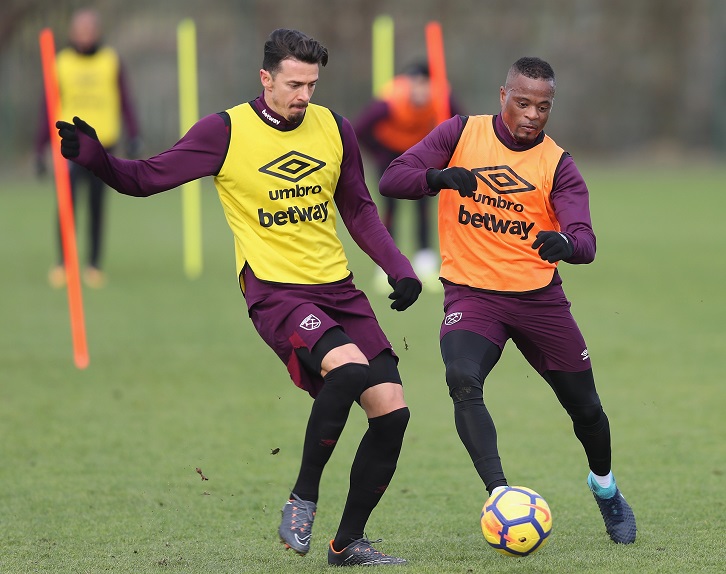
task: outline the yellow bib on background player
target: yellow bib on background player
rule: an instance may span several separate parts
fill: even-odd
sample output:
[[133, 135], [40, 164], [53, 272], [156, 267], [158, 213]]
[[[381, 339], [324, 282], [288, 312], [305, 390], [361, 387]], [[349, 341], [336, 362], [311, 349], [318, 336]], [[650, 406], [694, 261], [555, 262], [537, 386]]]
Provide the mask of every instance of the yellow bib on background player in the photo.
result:
[[89, 55], [80, 54], [72, 48], [65, 48], [58, 53], [56, 62], [61, 103], [61, 119], [71, 122], [74, 115], [85, 120], [89, 125], [93, 126], [102, 145], [107, 148], [114, 146], [119, 140], [121, 132], [121, 102], [119, 88], [120, 62], [117, 54], [111, 47], [102, 47], [96, 53]]
[[539, 230], [560, 230], [550, 198], [555, 171], [564, 153], [546, 134], [541, 143], [525, 151], [512, 151], [498, 139], [493, 126], [493, 115], [469, 116], [448, 166], [459, 166], [473, 171], [477, 177], [478, 187], [473, 198], [462, 198], [457, 191], [443, 190], [439, 195], [439, 213], [440, 245], [442, 260], [441, 276], [450, 282], [491, 291], [516, 293], [536, 290], [547, 286], [552, 280], [556, 265], [543, 260], [531, 246]]
[[231, 123], [230, 145], [224, 163], [214, 181], [226, 216], [234, 235], [237, 270], [243, 288], [241, 273], [246, 262], [260, 280], [274, 282], [300, 284], [323, 284], [341, 280], [349, 276], [348, 263], [342, 245], [336, 233], [336, 212], [334, 204], [334, 194], [340, 174], [343, 150], [339, 127], [331, 110], [309, 103], [302, 123], [293, 130], [281, 131], [272, 128], [259, 116], [248, 102], [227, 110]]

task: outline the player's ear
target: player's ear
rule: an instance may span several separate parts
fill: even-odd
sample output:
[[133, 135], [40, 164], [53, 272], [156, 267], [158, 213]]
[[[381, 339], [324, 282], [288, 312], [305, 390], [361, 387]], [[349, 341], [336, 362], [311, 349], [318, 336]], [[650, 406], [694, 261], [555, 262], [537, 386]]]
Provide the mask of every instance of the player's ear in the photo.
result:
[[268, 71], [264, 69], [260, 69], [260, 79], [263, 86], [263, 87], [268, 88], [271, 86], [272, 82], [272, 74]]

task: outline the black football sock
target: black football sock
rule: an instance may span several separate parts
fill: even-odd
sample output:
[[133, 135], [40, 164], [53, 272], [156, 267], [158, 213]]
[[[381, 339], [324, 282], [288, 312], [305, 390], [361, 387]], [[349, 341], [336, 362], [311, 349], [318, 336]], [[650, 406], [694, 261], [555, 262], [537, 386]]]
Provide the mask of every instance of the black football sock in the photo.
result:
[[360, 395], [369, 375], [369, 365], [350, 363], [332, 370], [324, 377], [325, 383], [313, 404], [307, 426], [304, 442], [301, 468], [292, 492], [303, 500], [317, 503], [319, 494], [319, 485], [323, 470], [330, 457], [346, 423], [352, 404]]
[[353, 541], [364, 537], [365, 526], [371, 513], [380, 500], [394, 475], [410, 413], [406, 406], [382, 416], [369, 419], [369, 428], [362, 439], [351, 468], [350, 481], [350, 488], [338, 531], [333, 543], [333, 549], [340, 551]]

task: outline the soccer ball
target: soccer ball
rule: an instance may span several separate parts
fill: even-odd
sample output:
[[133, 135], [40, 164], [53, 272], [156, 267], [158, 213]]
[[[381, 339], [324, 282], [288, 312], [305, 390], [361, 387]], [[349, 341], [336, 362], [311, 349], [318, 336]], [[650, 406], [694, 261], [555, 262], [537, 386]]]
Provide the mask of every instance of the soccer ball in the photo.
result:
[[528, 488], [520, 486], [509, 486], [492, 495], [486, 502], [481, 513], [481, 527], [485, 539], [492, 548], [507, 556], [526, 556], [535, 552], [545, 544], [552, 530], [552, 516], [548, 504], [539, 494]]

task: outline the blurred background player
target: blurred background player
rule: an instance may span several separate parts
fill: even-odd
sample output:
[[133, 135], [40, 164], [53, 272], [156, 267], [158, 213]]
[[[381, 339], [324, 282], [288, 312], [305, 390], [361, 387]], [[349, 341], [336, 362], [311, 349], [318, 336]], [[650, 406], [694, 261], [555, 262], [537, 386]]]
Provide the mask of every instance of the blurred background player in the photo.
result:
[[[383, 89], [381, 95], [370, 102], [361, 112], [353, 125], [360, 143], [370, 154], [375, 163], [379, 179], [392, 160], [425, 137], [437, 124], [436, 111], [432, 96], [429, 68], [425, 61], [410, 63], [402, 74], [395, 76]], [[414, 269], [427, 287], [435, 289], [441, 288], [438, 280], [439, 258], [431, 246], [429, 201], [424, 198], [416, 203], [415, 223], [416, 231], [415, 254], [413, 260]], [[400, 200], [390, 197], [382, 197], [383, 211], [382, 219], [390, 234], [396, 239], [397, 230], [396, 221], [396, 207]], [[385, 273], [379, 273], [377, 288], [387, 288]], [[452, 115], [460, 113], [456, 102], [450, 97], [450, 109]]]
[[283, 543], [302, 556], [309, 551], [322, 473], [346, 424], [352, 404], [359, 403], [368, 418], [368, 428], [362, 438], [350, 470], [350, 489], [335, 538], [328, 543], [328, 563], [335, 565], [403, 564], [407, 560], [378, 552], [365, 536], [365, 524], [393, 478], [409, 417], [396, 357], [364, 293], [356, 288], [335, 224], [339, 215], [357, 245], [389, 274], [393, 287], [391, 308], [402, 312], [417, 300], [422, 287], [408, 259], [398, 250], [382, 222], [365, 183], [360, 152], [351, 123], [329, 109], [309, 102], [319, 79], [319, 67], [328, 64], [328, 50], [317, 41], [296, 30], [277, 29], [266, 40], [260, 78], [264, 91], [255, 99], [200, 119], [173, 147], [147, 160], [123, 161], [105, 152], [92, 127], [76, 116], [72, 123], [59, 121], [62, 155], [90, 168], [115, 190], [131, 196], [147, 197], [205, 176], [214, 176], [219, 197], [234, 238], [237, 272], [250, 317], [257, 331], [287, 367], [293, 382], [315, 398], [307, 423], [299, 475], [283, 507], [278, 533]]
[[[121, 139], [122, 125], [125, 129], [127, 155], [134, 158], [139, 152], [139, 133], [134, 106], [129, 94], [128, 83], [120, 58], [114, 49], [103, 44], [100, 15], [95, 9], [86, 8], [76, 11], [72, 16], [69, 32], [70, 45], [57, 53], [57, 72], [61, 101], [61, 118], [70, 119], [75, 115], [87, 119], [96, 130], [100, 141], [107, 150], [111, 151]], [[83, 186], [88, 190], [88, 244], [87, 264], [83, 272], [83, 279], [87, 286], [97, 288], [103, 286], [106, 278], [101, 269], [102, 243], [104, 232], [104, 212], [105, 184], [88, 170], [70, 161], [69, 168], [74, 209]], [[36, 137], [36, 167], [39, 175], [44, 175], [46, 168], [46, 149], [49, 143], [47, 109], [44, 101]], [[61, 240], [58, 232], [58, 263], [49, 271], [49, 282], [55, 289], [65, 286], [65, 273]]]
[[607, 532], [615, 543], [634, 543], [637, 530], [634, 513], [619, 491], [611, 470], [611, 441], [609, 421], [598, 396], [586, 342], [571, 313], [558, 270], [558, 263], [589, 264], [595, 259], [596, 241], [591, 223], [588, 188], [572, 157], [544, 133], [555, 97], [555, 75], [550, 65], [539, 58], [520, 58], [510, 68], [500, 92], [500, 115], [455, 116], [439, 125], [430, 135], [391, 163], [380, 182], [381, 194], [410, 199], [438, 195], [440, 243], [445, 316], [440, 329], [440, 344], [458, 434], [489, 493], [508, 484], [498, 452], [496, 427], [483, 399], [483, 383], [500, 358], [506, 342], [511, 338], [530, 364], [551, 387], [572, 421], [574, 432], [584, 448], [590, 471], [586, 479], [603, 517]]

